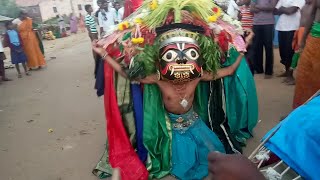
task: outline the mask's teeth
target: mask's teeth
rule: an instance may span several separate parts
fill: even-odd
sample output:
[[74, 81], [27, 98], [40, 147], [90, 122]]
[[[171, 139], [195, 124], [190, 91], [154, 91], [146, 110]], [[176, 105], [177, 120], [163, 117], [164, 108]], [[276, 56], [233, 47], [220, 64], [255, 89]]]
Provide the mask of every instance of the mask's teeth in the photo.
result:
[[190, 67], [190, 71], [193, 75], [194, 73], [191, 66]]
[[170, 76], [172, 76], [175, 70], [174, 71], [174, 67], [173, 66], [171, 72]]

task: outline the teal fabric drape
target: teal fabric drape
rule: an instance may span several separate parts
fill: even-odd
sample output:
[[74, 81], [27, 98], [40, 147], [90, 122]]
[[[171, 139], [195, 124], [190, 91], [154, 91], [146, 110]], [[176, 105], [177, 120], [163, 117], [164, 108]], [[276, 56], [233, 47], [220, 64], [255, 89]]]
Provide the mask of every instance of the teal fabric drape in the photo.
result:
[[[238, 142], [245, 144], [247, 139], [252, 137], [252, 132], [257, 123], [258, 117], [258, 101], [256, 91], [255, 83], [253, 77], [247, 64], [244, 58], [243, 59], [239, 66], [234, 75], [230, 76], [224, 78], [224, 85], [226, 100], [226, 112], [228, 119], [228, 123], [230, 127], [231, 132], [236, 138]], [[237, 58], [239, 54], [233, 47], [229, 51], [229, 56], [223, 66], [228, 66], [234, 63]]]

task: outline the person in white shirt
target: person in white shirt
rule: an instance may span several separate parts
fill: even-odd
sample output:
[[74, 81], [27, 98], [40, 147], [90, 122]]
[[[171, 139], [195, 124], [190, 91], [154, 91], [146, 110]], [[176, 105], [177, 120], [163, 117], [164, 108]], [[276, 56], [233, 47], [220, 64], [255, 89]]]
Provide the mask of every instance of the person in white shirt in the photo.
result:
[[115, 2], [114, 5], [114, 7], [116, 11], [115, 10], [116, 16], [116, 24], [120, 23], [123, 19], [124, 11], [124, 7], [121, 7], [119, 2]]
[[115, 24], [117, 20], [116, 13], [114, 8], [110, 8], [109, 6], [109, 2], [108, 1], [104, 1], [102, 4], [101, 9], [98, 15], [98, 21], [100, 28], [100, 32], [101, 36], [102, 36], [115, 26]]
[[228, 6], [227, 10], [227, 14], [234, 19], [238, 20], [238, 16], [240, 9], [236, 2], [234, 1], [236, 0], [230, 0]]
[[240, 9], [236, 2], [238, 0], [214, 0], [215, 3], [221, 7], [223, 11], [227, 13], [228, 15], [234, 19], [238, 20], [238, 17]]
[[284, 65], [286, 70], [283, 74], [279, 75], [279, 77], [286, 77], [286, 79], [282, 82], [289, 83], [290, 81], [294, 81], [293, 75], [293, 71], [290, 68], [294, 51], [292, 47], [292, 43], [295, 31], [299, 28], [301, 15], [300, 12], [301, 8], [305, 5], [305, 0], [279, 0], [275, 8], [276, 8], [276, 13], [280, 15], [277, 23], [275, 28], [278, 32], [279, 45], [279, 49], [281, 60], [280, 62]]

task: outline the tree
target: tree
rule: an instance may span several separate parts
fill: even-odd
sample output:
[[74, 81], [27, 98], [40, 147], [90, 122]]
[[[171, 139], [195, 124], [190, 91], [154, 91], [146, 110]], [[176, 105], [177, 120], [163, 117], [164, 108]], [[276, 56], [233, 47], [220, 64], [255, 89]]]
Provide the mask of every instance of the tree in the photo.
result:
[[1, 15], [13, 18], [17, 18], [19, 14], [20, 10], [16, 4], [14, 0], [0, 0], [0, 15]]

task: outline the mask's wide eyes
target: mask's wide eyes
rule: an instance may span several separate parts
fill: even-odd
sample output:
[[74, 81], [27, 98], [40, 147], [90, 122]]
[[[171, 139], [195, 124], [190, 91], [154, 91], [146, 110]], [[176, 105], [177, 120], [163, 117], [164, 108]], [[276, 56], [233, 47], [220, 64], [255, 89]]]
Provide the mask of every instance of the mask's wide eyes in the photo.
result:
[[162, 57], [163, 60], [169, 62], [173, 61], [174, 60], [175, 60], [178, 55], [174, 50], [170, 50], [166, 52]]
[[199, 54], [196, 49], [191, 48], [191, 49], [186, 50], [185, 54], [188, 59], [191, 60], [197, 60], [199, 58]]

